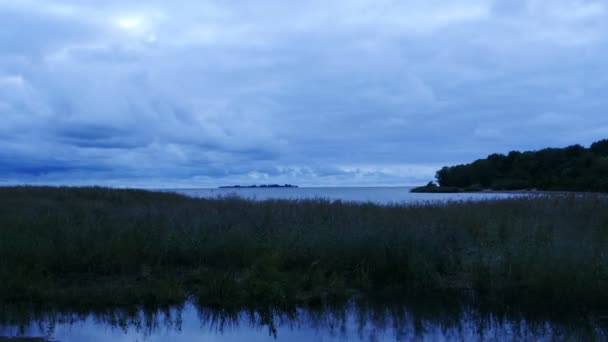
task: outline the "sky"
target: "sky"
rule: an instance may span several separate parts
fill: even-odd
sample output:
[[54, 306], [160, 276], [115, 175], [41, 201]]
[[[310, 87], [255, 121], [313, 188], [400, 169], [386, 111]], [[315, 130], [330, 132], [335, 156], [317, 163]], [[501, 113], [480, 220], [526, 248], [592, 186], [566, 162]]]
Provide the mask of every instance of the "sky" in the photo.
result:
[[469, 162], [493, 153], [588, 144], [608, 137], [608, 2], [601, 0], [332, 0], [287, 1], [283, 0], [147, 0], [0, 0], [0, 184], [94, 185], [149, 188], [210, 187], [229, 184], [291, 183], [306, 186], [389, 186], [422, 184], [433, 179], [436, 170], [443, 166]]

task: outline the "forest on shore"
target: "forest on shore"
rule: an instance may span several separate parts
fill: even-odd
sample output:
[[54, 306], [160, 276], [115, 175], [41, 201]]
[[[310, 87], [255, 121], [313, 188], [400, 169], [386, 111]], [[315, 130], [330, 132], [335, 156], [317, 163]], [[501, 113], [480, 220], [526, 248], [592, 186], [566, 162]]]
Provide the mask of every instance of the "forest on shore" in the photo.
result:
[[608, 138], [591, 144], [589, 148], [578, 145], [574, 145], [563, 148], [547, 148], [536, 151], [513, 151], [506, 154], [493, 154], [484, 159], [480, 159], [468, 164], [444, 167], [436, 173], [436, 180], [439, 186], [432, 183], [415, 190], [420, 192], [467, 191], [474, 191], [487, 189], [494, 190], [528, 190], [608, 192]]

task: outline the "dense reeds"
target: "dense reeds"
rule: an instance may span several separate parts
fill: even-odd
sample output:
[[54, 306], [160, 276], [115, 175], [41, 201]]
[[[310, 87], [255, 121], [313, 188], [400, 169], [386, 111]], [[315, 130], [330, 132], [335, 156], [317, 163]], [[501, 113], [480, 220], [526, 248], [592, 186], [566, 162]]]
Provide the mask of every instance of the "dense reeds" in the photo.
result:
[[477, 202], [389, 206], [321, 201], [247, 201], [235, 198], [213, 200], [189, 198], [173, 194], [99, 188], [0, 187], [0, 302], [64, 303], [90, 305], [139, 304], [162, 304], [179, 302], [190, 296], [206, 306], [312, 304], [358, 296], [406, 295], [461, 296], [465, 293], [474, 298], [502, 303], [521, 303], [555, 307], [608, 308], [608, 199], [600, 195], [555, 195]]

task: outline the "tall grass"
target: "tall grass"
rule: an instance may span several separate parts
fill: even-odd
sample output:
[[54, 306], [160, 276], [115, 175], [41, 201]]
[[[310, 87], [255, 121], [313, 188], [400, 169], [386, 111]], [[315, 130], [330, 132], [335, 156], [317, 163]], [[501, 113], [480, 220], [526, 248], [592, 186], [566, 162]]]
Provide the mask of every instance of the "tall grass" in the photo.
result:
[[564, 307], [608, 308], [608, 198], [598, 195], [559, 195], [476, 202], [390, 206], [321, 201], [248, 201], [236, 198], [218, 199], [195, 199], [167, 193], [96, 188], [0, 187], [0, 301], [27, 302], [69, 302], [89, 304], [177, 303], [192, 294], [202, 303], [220, 306], [232, 304], [270, 304], [316, 303], [353, 296], [400, 295], [456, 295], [464, 292], [484, 300]]

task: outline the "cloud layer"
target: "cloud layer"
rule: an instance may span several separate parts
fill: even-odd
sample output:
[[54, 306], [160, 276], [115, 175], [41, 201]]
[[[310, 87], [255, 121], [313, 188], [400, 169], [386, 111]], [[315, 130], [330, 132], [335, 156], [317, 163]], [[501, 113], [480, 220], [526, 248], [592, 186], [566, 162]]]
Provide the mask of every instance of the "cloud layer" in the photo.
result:
[[431, 179], [438, 166], [469, 161], [491, 153], [591, 142], [608, 136], [608, 6], [604, 1], [544, 0], [463, 0], [456, 2], [429, 0], [355, 0], [286, 2], [277, 0], [255, 1], [118, 1], [6, 0], [0, 7], [0, 183], [93, 184], [154, 187], [203, 186], [238, 183], [290, 182], [305, 185], [414, 185]]

